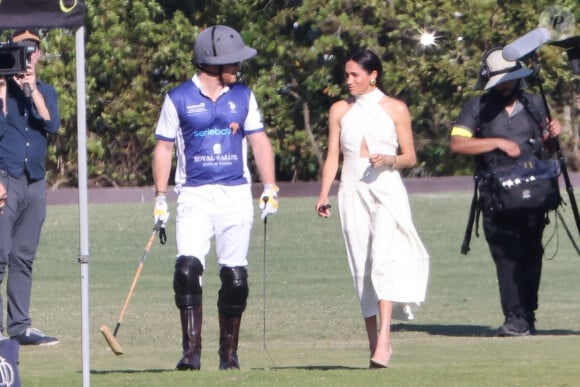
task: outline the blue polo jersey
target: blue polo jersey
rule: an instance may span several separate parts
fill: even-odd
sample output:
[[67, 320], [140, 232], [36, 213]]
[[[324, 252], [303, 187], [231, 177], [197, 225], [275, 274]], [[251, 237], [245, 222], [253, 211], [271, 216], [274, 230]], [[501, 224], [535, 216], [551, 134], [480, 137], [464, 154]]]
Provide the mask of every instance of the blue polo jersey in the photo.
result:
[[263, 126], [254, 96], [249, 88], [241, 84], [228, 85], [217, 100], [213, 101], [202, 93], [198, 79], [194, 78], [169, 91], [164, 102], [156, 130], [156, 139], [175, 142], [177, 156], [176, 185], [195, 186], [210, 184], [235, 185], [246, 184], [251, 181], [247, 164], [247, 144], [246, 135], [263, 131]]

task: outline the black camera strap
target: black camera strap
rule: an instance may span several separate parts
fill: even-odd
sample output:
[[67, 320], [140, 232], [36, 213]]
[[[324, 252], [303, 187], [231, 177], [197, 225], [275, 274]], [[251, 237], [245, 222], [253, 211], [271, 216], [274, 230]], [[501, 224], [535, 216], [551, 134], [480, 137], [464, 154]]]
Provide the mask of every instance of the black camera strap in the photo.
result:
[[461, 248], [461, 253], [465, 255], [469, 252], [470, 248], [469, 246], [470, 244], [474, 224], [476, 225], [476, 229], [475, 233], [478, 238], [479, 236], [478, 228], [480, 209], [478, 203], [478, 193], [479, 177], [476, 173], [474, 176], [474, 190], [470, 208], [470, 210], [463, 241]]

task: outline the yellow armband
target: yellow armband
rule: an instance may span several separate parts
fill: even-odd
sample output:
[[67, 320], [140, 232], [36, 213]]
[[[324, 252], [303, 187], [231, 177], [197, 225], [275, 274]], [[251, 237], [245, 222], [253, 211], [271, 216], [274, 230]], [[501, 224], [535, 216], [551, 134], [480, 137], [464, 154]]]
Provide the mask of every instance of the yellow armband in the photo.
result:
[[470, 138], [473, 137], [473, 133], [470, 131], [462, 127], [456, 126], [452, 128], [451, 132], [451, 136], [457, 136], [466, 137]]

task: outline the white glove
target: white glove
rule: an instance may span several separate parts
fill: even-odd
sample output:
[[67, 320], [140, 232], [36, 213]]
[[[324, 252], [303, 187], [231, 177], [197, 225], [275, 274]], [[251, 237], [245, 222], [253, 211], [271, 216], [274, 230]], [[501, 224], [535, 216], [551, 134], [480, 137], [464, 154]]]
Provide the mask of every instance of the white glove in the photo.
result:
[[262, 211], [261, 215], [261, 219], [264, 220], [267, 216], [272, 214], [276, 214], [278, 207], [278, 202], [277, 195], [279, 188], [274, 184], [265, 184], [263, 193], [262, 193], [260, 198], [259, 207]]
[[161, 227], [164, 228], [168, 219], [170, 214], [168, 211], [168, 207], [165, 195], [160, 195], [155, 197], [155, 205], [153, 213], [155, 225], [160, 220], [162, 223]]

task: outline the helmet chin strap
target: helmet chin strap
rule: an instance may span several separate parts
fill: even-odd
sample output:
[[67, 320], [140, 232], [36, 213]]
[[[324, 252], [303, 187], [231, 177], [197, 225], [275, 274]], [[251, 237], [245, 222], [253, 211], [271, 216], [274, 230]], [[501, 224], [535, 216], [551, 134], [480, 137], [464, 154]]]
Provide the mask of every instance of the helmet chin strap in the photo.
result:
[[[218, 71], [212, 71], [208, 65], [199, 65], [197, 66], [199, 70], [213, 76], [219, 76], [220, 80], [224, 84], [228, 84], [224, 81], [223, 76], [223, 65], [218, 65]], [[236, 79], [240, 77], [240, 72], [239, 71], [236, 75]]]
[[223, 66], [218, 66], [218, 71], [212, 71], [208, 65], [199, 65], [197, 66], [199, 70], [213, 76], [221, 76], [223, 70]]

